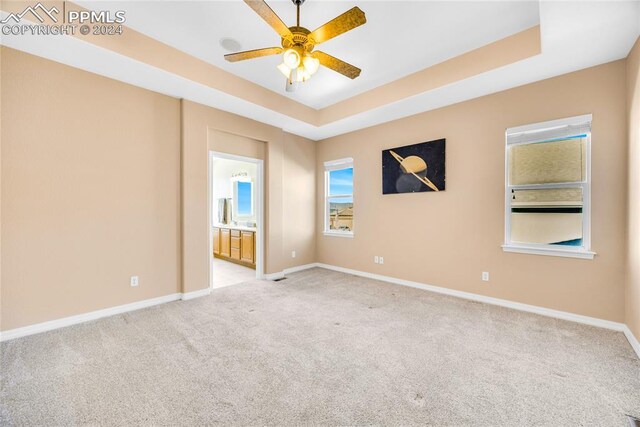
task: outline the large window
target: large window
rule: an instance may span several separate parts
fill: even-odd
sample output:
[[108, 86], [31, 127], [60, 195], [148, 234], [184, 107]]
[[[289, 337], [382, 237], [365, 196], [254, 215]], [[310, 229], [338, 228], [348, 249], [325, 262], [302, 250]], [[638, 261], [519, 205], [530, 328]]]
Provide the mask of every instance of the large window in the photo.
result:
[[594, 254], [590, 249], [590, 167], [591, 115], [582, 116], [508, 129], [506, 133], [506, 147], [505, 242], [504, 251], [586, 258], [593, 258]]
[[349, 158], [333, 161], [325, 162], [325, 213], [324, 234], [348, 237], [353, 237], [353, 159]]

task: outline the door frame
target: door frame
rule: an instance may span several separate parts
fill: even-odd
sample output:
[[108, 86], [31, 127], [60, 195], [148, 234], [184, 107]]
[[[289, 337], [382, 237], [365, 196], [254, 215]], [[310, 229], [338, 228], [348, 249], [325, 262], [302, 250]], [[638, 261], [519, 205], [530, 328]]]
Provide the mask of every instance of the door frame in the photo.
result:
[[260, 159], [236, 155], [217, 151], [209, 150], [208, 161], [208, 182], [207, 186], [208, 214], [207, 225], [208, 223], [209, 249], [208, 255], [209, 259], [209, 287], [213, 290], [213, 245], [212, 198], [213, 158], [241, 161], [255, 164], [257, 168], [255, 188], [256, 194], [256, 279], [263, 279], [264, 275], [264, 160]]

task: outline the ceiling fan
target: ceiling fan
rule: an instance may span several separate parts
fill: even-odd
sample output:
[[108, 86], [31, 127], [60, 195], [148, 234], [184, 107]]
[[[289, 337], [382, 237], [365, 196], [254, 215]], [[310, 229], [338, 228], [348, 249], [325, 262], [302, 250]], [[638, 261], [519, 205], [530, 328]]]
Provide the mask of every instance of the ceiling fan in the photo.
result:
[[283, 54], [283, 63], [276, 67], [287, 77], [286, 90], [292, 93], [297, 87], [298, 83], [307, 81], [318, 69], [322, 65], [354, 80], [362, 71], [354, 66], [321, 51], [314, 51], [315, 46], [331, 39], [366, 23], [365, 13], [356, 6], [351, 9], [312, 31], [300, 26], [300, 7], [306, 0], [291, 0], [297, 6], [297, 22], [295, 26], [287, 27], [264, 0], [244, 0], [252, 9], [278, 33], [281, 38], [281, 47], [272, 47], [233, 53], [225, 55], [225, 59], [230, 62], [234, 62], [266, 56]]

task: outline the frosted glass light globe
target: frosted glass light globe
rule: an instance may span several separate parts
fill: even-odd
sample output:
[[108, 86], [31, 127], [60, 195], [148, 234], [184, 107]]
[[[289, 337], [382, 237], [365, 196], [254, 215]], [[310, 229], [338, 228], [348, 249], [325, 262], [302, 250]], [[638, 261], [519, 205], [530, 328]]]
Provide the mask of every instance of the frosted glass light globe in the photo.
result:
[[291, 77], [291, 73], [292, 71], [285, 63], [281, 63], [281, 64], [277, 66], [278, 70], [288, 79]]
[[303, 64], [306, 71], [309, 75], [312, 75], [316, 73], [319, 67], [319, 60], [311, 56], [305, 56], [303, 60]]
[[283, 57], [283, 61], [286, 66], [292, 70], [296, 68], [300, 65], [301, 60], [300, 55], [296, 50], [292, 49], [288, 49], [284, 52]]

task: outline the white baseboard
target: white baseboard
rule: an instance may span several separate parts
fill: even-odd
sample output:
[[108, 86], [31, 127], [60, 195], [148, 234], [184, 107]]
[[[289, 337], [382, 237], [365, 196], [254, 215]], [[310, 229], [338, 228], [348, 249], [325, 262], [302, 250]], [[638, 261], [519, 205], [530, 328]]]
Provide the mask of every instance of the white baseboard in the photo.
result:
[[284, 278], [284, 271], [280, 272], [274, 273], [268, 273], [263, 275], [263, 278], [266, 280], [272, 281]]
[[640, 359], [640, 343], [639, 341], [634, 335], [630, 329], [627, 325], [624, 325], [624, 327], [623, 331], [627, 339], [634, 350]]
[[263, 276], [265, 280], [271, 280], [271, 281], [280, 279], [284, 278], [287, 274], [291, 274], [297, 272], [320, 266], [318, 263], [311, 263], [309, 264], [302, 265], [284, 269], [283, 271], [275, 273], [266, 274]]
[[634, 350], [640, 358], [640, 345], [626, 324], [596, 318], [532, 305], [461, 291], [390, 277], [326, 264], [319, 263], [315, 266], [322, 268], [395, 284], [421, 289], [437, 293], [499, 306], [559, 319], [575, 322], [602, 328], [623, 332]]
[[196, 291], [195, 291], [184, 293], [181, 294], [181, 299], [184, 300], [188, 300], [208, 295], [211, 293], [211, 288], [207, 288]]
[[180, 293], [176, 293], [168, 295], [113, 307], [108, 308], [48, 321], [27, 326], [5, 331], [0, 333], [0, 342], [61, 328], [102, 318], [149, 307], [169, 302], [178, 300], [182, 297]]
[[[437, 293], [490, 304], [522, 311], [603, 328], [623, 332], [636, 353], [640, 358], [640, 343], [630, 330], [625, 324], [527, 304], [441, 287], [345, 268], [321, 263], [313, 263], [290, 268], [278, 273], [266, 274], [264, 279], [271, 280], [281, 278], [288, 274], [318, 267], [386, 282], [425, 290]], [[0, 342], [61, 328], [102, 318], [178, 300], [189, 300], [211, 294], [211, 287], [200, 290], [186, 293], [177, 293], [86, 313], [49, 321], [5, 331], [0, 333]]]
[[6, 341], [65, 327], [119, 314], [133, 311], [157, 305], [179, 300], [188, 300], [211, 294], [211, 289], [207, 288], [201, 290], [185, 293], [176, 293], [164, 296], [108, 308], [81, 314], [35, 324], [2, 332], [0, 332], [0, 342]]
[[290, 274], [301, 271], [307, 270], [313, 268], [318, 267], [318, 263], [309, 263], [311, 264], [307, 264], [284, 269], [284, 275]]

